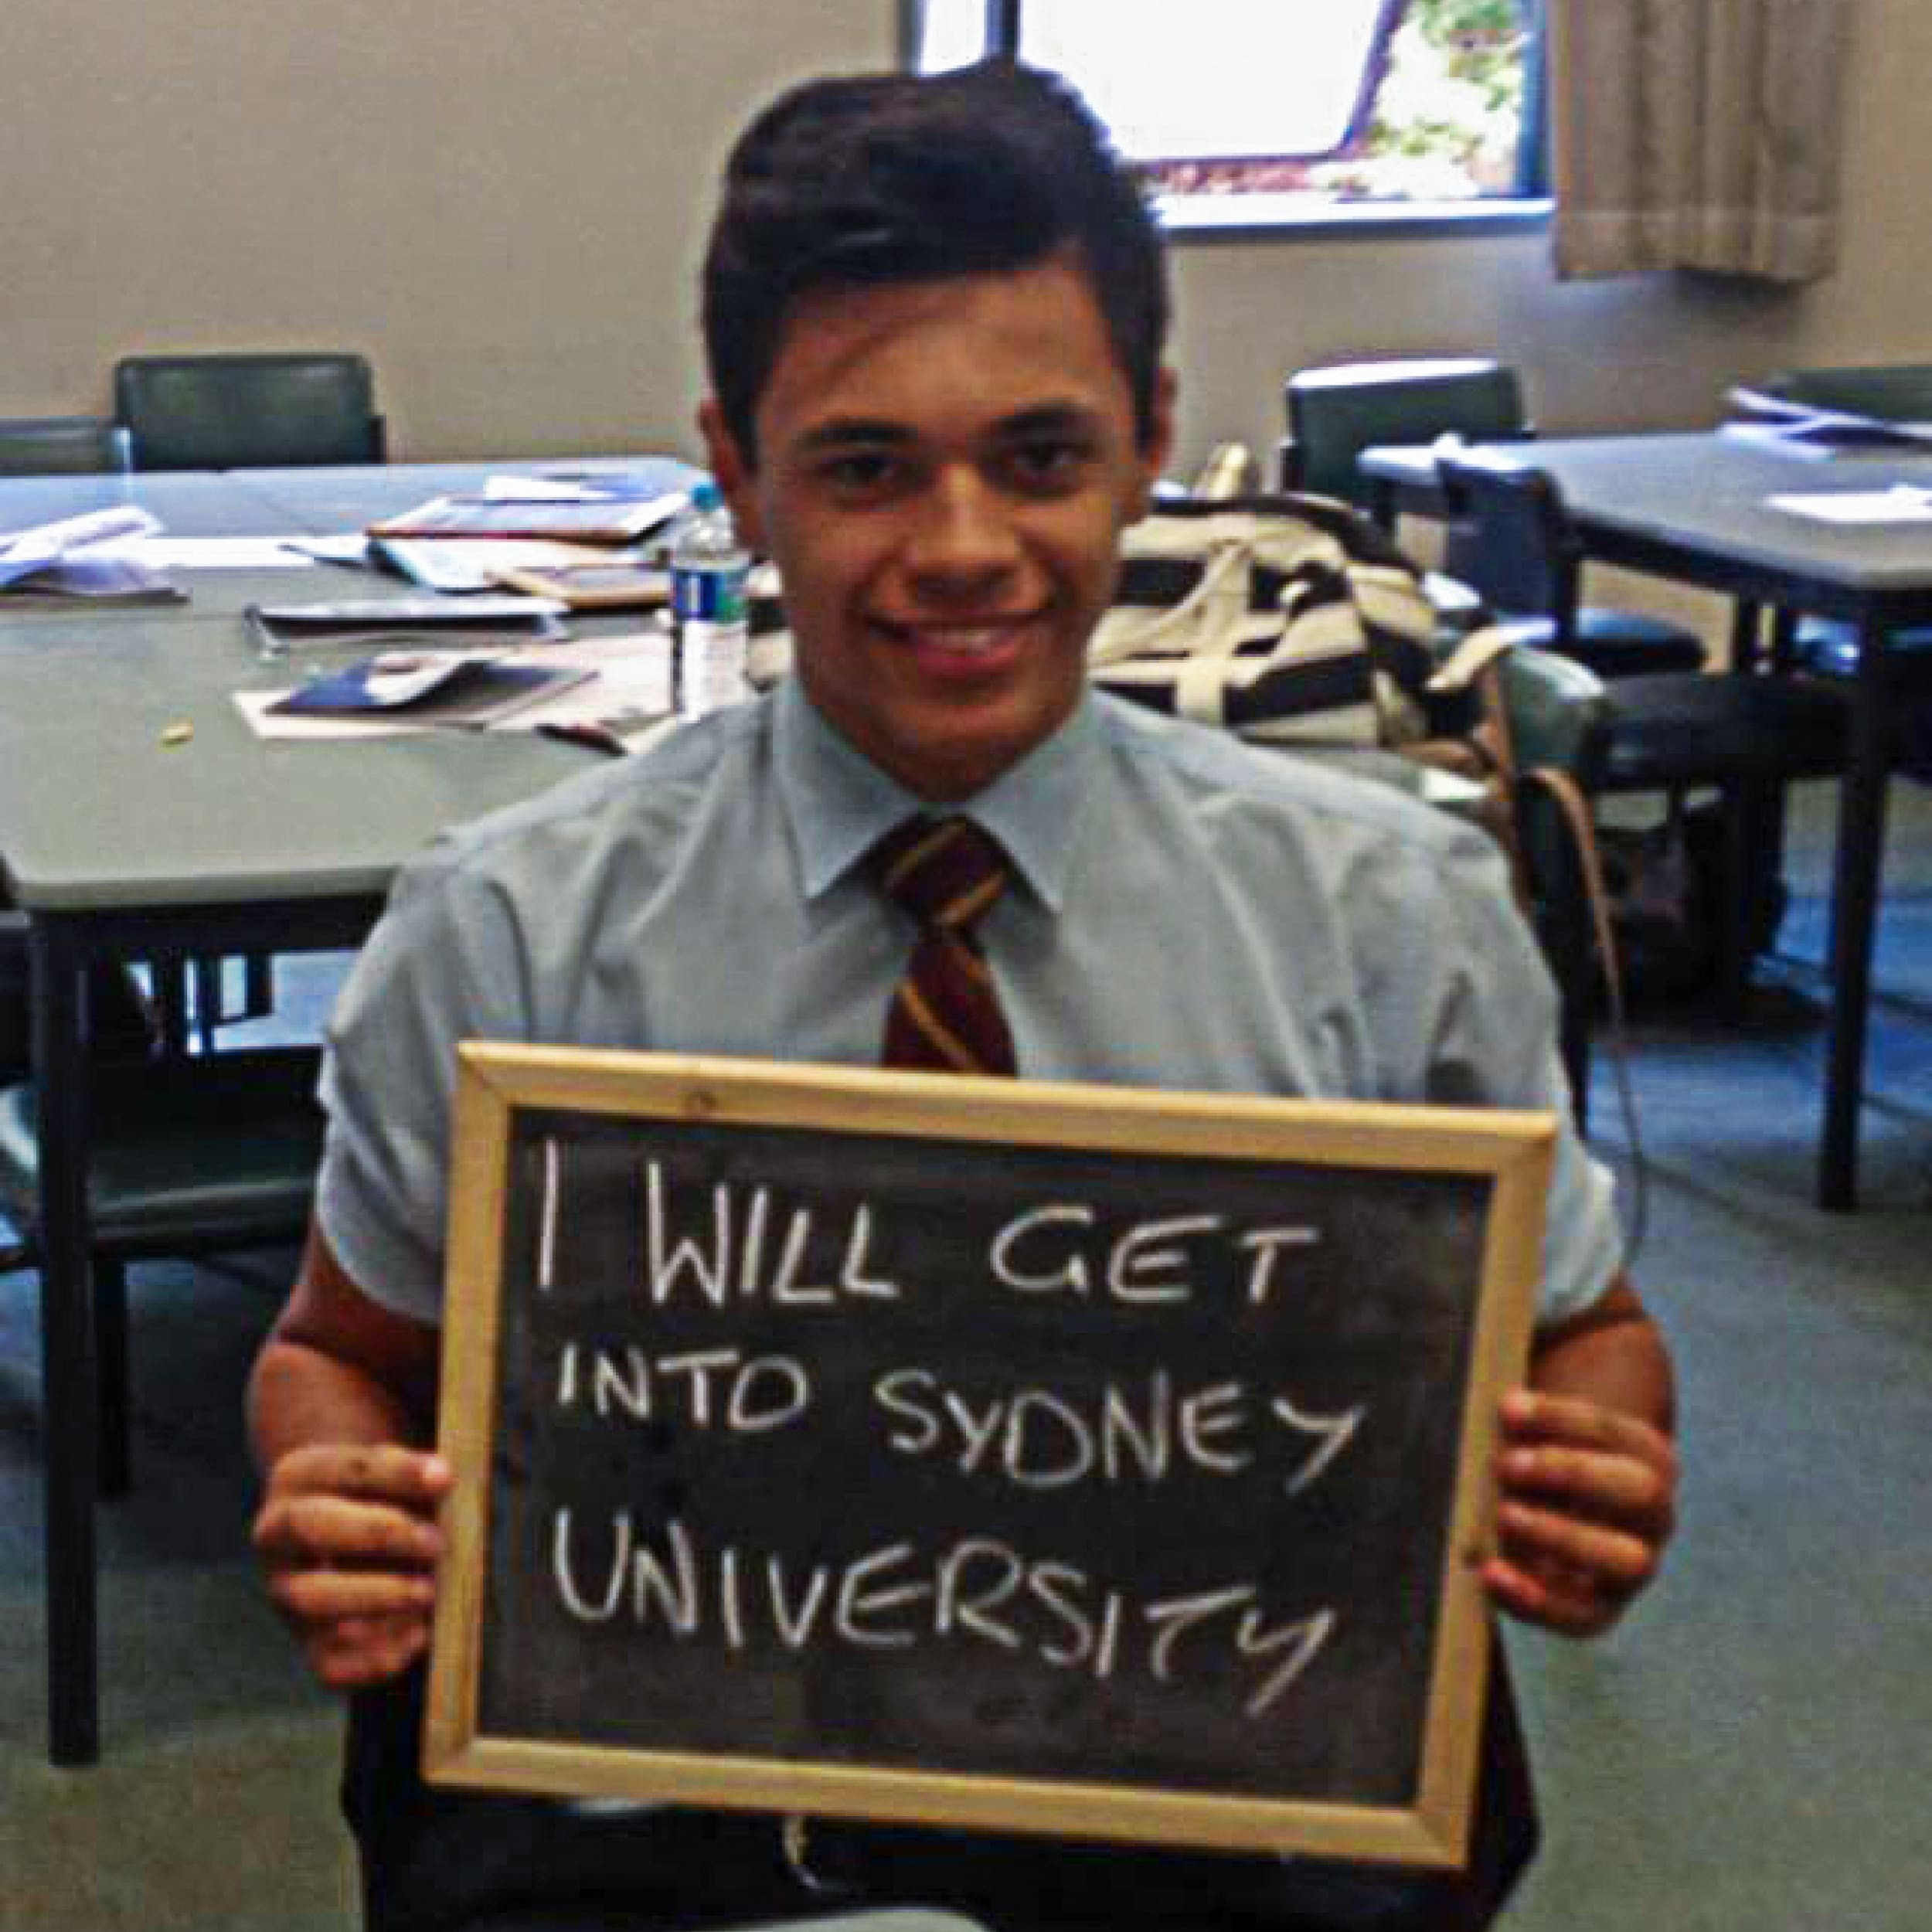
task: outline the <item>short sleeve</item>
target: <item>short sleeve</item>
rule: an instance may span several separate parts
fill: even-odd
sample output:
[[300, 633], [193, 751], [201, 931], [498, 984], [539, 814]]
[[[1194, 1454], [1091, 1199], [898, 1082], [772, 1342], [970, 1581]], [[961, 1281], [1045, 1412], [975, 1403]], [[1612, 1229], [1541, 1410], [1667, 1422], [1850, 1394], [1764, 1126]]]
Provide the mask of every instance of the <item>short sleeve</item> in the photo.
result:
[[455, 1082], [457, 1043], [465, 1039], [523, 1038], [527, 1024], [526, 980], [514, 926], [499, 893], [457, 869], [437, 851], [400, 875], [387, 909], [353, 966], [327, 1031], [321, 1091], [329, 1121], [317, 1199], [317, 1219], [338, 1259], [364, 1293], [391, 1311], [434, 1324], [440, 1316], [451, 1107]]
[[1552, 1111], [1559, 1126], [1547, 1204], [1539, 1307], [1539, 1325], [1553, 1326], [1587, 1309], [1610, 1287], [1624, 1260], [1611, 1171], [1588, 1152], [1576, 1129], [1570, 1090], [1557, 1047], [1557, 998], [1544, 961], [1509, 889], [1505, 866], [1488, 837], [1472, 832], [1437, 855], [1427, 886], [1416, 880], [1410, 957], [1426, 978], [1428, 992], [1416, 1002], [1430, 1031], [1417, 1044], [1426, 1065], [1422, 1090], [1436, 1103]]

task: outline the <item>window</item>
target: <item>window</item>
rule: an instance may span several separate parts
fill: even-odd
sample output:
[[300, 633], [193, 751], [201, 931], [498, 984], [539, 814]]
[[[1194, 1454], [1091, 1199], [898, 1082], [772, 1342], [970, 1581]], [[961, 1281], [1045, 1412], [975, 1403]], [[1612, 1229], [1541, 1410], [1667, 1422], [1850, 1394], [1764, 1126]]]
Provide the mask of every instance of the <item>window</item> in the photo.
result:
[[1415, 215], [1424, 209], [1492, 212], [1542, 194], [1538, 0], [913, 0], [910, 42], [913, 65], [930, 72], [1002, 49], [1069, 76], [1110, 128], [1123, 153], [1145, 168], [1170, 226], [1236, 226], [1258, 222]]

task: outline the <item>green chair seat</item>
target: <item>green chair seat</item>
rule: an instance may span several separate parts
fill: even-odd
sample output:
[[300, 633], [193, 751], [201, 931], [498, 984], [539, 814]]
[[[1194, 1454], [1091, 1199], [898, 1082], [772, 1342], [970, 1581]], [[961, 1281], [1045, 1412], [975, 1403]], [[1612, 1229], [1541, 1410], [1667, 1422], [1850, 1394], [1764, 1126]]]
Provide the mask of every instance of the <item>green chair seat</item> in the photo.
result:
[[[298, 1237], [306, 1223], [322, 1141], [322, 1114], [313, 1096], [318, 1050], [305, 1046], [192, 1056], [168, 1056], [92, 1070], [88, 1192], [92, 1247], [122, 1254], [158, 1254], [250, 1245]], [[0, 1209], [32, 1241], [37, 1230], [39, 1168], [33, 1087], [23, 1081], [0, 1090]]]

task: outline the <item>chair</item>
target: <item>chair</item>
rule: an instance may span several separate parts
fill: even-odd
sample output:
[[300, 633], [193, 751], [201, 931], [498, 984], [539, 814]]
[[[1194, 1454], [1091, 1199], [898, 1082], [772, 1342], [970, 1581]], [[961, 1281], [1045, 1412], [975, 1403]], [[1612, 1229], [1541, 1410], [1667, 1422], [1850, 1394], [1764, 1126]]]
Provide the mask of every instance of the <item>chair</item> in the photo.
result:
[[124, 426], [91, 416], [0, 419], [0, 476], [125, 473], [131, 468], [131, 438]]
[[1424, 444], [1449, 434], [1471, 442], [1519, 440], [1533, 434], [1515, 370], [1493, 360], [1477, 358], [1367, 361], [1304, 369], [1287, 379], [1284, 396], [1289, 435], [1280, 447], [1281, 487], [1337, 496], [1368, 511], [1386, 529], [1394, 522], [1386, 488], [1360, 474], [1356, 462], [1362, 450], [1375, 444]]
[[[1603, 679], [1593, 741], [1577, 757], [1579, 781], [1593, 796], [1654, 791], [1679, 795], [1696, 788], [1716, 789], [1723, 798], [1724, 903], [1719, 912], [1719, 996], [1725, 1010], [1742, 1009], [1754, 948], [1750, 942], [1755, 878], [1778, 845], [1784, 786], [1796, 779], [1843, 775], [1849, 753], [1848, 711], [1840, 694], [1808, 679], [1678, 669]], [[1577, 575], [1564, 560], [1573, 536], [1552, 479], [1529, 467], [1492, 465], [1481, 471], [1483, 486], [1463, 500], [1468, 542], [1479, 549], [1492, 538], [1498, 551], [1520, 545], [1540, 571], [1550, 602], [1515, 634], [1533, 645], [1563, 631]], [[1580, 1015], [1566, 1013], [1571, 1027], [1583, 1024]], [[1577, 989], [1566, 988], [1566, 1009]]]
[[1765, 393], [1803, 406], [1905, 422], [1932, 423], [1932, 363], [1829, 366], [1782, 371], [1754, 386]]
[[[48, 1345], [43, 1445], [46, 1508], [49, 1688], [57, 1751], [63, 1736], [92, 1740], [96, 1734], [94, 1497], [124, 1494], [131, 1477], [128, 1264], [138, 1259], [225, 1252], [295, 1242], [307, 1222], [323, 1131], [314, 1093], [317, 1050], [306, 1046], [100, 1063], [90, 1072], [90, 1146], [87, 1178], [91, 1305], [82, 1309], [41, 1308], [43, 1336], [64, 1323], [92, 1333], [93, 1388], [53, 1386], [73, 1352]], [[36, 1100], [32, 1084], [18, 1081], [0, 1090], [0, 1209], [21, 1238], [0, 1250], [0, 1273], [39, 1265]], [[97, 1423], [91, 1439], [77, 1439], [61, 1420], [93, 1411]]]
[[141, 470], [217, 469], [379, 463], [386, 458], [386, 424], [375, 408], [372, 370], [365, 357], [349, 352], [133, 355], [115, 365], [114, 396], [117, 417], [131, 433], [134, 467]]
[[[1570, 1079], [1573, 1116], [1580, 1131], [1587, 1125], [1590, 1033], [1597, 981], [1596, 939], [1575, 832], [1565, 821], [1561, 802], [1549, 787], [1519, 775], [1515, 794], [1516, 838], [1529, 917], [1559, 995], [1559, 1049]], [[1604, 741], [1604, 684], [1584, 666], [1553, 653], [1532, 648], [1509, 651], [1498, 661], [1500, 699], [1511, 762], [1519, 775], [1553, 771], [1564, 774], [1587, 799], [1597, 791]]]
[[[294, 1241], [305, 1228], [313, 1175], [321, 1157], [321, 1117], [314, 1093], [320, 1049], [308, 1046], [248, 1049], [215, 1056], [104, 1059], [90, 1071], [90, 1243], [101, 1345], [102, 1490], [111, 1495], [126, 1491], [131, 1471], [125, 1340], [125, 1264], [131, 1260], [223, 1251]], [[36, 1264], [39, 1179], [34, 1087], [19, 1080], [0, 1089], [0, 1210], [21, 1236], [0, 1250], [0, 1267], [18, 1268]]]
[[1519, 621], [1521, 639], [1577, 660], [1607, 680], [1642, 674], [1699, 671], [1706, 662], [1703, 642], [1689, 628], [1643, 613], [1580, 604], [1583, 554], [1555, 481], [1532, 465], [1444, 456], [1437, 465], [1449, 515], [1442, 567], [1446, 576], [1471, 586], [1497, 613]]

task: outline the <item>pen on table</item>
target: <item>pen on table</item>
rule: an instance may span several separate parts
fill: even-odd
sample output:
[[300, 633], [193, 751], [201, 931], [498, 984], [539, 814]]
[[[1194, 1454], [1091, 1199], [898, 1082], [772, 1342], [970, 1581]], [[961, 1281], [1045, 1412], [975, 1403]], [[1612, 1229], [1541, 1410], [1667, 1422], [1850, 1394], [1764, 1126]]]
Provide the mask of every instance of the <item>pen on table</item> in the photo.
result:
[[624, 756], [628, 748], [617, 735], [602, 726], [592, 723], [544, 723], [535, 726], [538, 735], [588, 748], [610, 756]]
[[358, 570], [374, 570], [378, 567], [365, 540], [359, 551], [333, 545], [325, 539], [312, 541], [295, 539], [282, 539], [278, 546], [308, 560]]
[[267, 621], [259, 604], [250, 603], [244, 606], [243, 614], [243, 621], [254, 643], [257, 656], [263, 658], [279, 658], [287, 654], [284, 641], [277, 637]]

